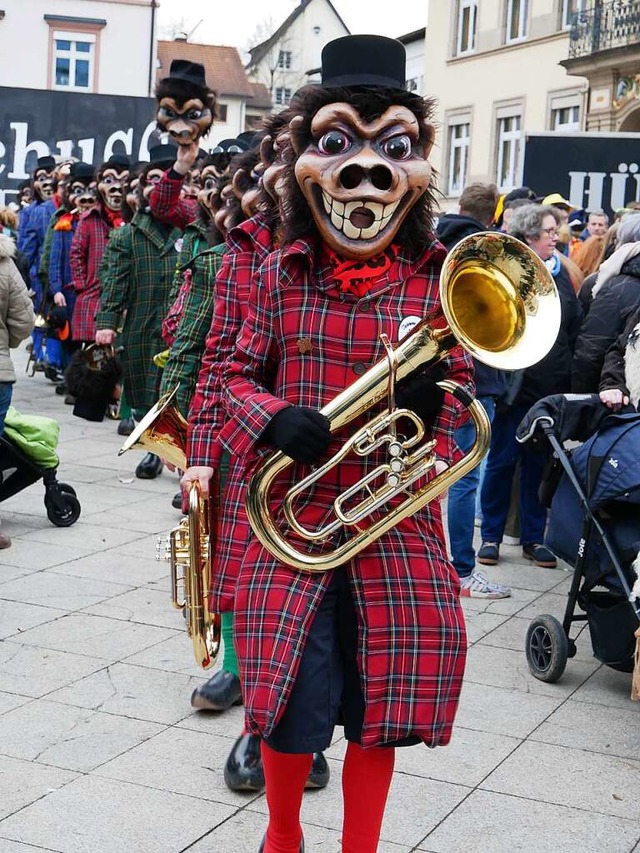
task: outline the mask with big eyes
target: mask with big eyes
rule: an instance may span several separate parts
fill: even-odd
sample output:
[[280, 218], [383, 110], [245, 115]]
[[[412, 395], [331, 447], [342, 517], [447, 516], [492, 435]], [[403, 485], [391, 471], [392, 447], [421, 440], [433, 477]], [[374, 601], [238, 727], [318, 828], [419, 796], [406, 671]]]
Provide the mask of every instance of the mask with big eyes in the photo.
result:
[[112, 167], [106, 167], [98, 177], [98, 190], [105, 205], [113, 212], [118, 212], [122, 209], [123, 193], [123, 186], [128, 177], [129, 173], [128, 169], [119, 169]]
[[95, 180], [85, 183], [77, 180], [72, 182], [69, 188], [69, 205], [82, 213], [92, 208], [96, 205], [98, 199], [97, 188], [97, 184]]
[[192, 98], [181, 104], [175, 99], [171, 97], [161, 97], [156, 117], [159, 127], [170, 135], [175, 142], [180, 145], [189, 145], [207, 133], [213, 122], [211, 107], [198, 98]]
[[43, 168], [38, 168], [35, 173], [33, 180], [33, 188], [35, 196], [41, 200], [46, 200], [52, 197], [55, 191], [54, 172]]
[[186, 174], [180, 193], [182, 198], [186, 199], [197, 200], [201, 185], [201, 173], [199, 168], [195, 167]]
[[262, 185], [265, 190], [274, 201], [278, 201], [283, 188], [281, 179], [287, 165], [293, 161], [294, 153], [291, 143], [290, 131], [288, 127], [279, 132], [274, 140], [269, 136], [264, 137], [261, 143], [260, 150], [261, 163], [264, 165], [261, 177]]
[[140, 179], [138, 190], [146, 204], [154, 188], [162, 179], [164, 175], [164, 169], [157, 167], [153, 167], [143, 176]]
[[19, 194], [19, 203], [22, 208], [27, 207], [33, 200], [33, 191], [31, 187], [24, 187]]
[[228, 183], [220, 190], [220, 205], [214, 216], [214, 223], [216, 228], [225, 239], [227, 232], [232, 225], [235, 211], [237, 207], [237, 203], [232, 185]]
[[252, 217], [257, 211], [257, 203], [259, 199], [260, 191], [261, 170], [259, 165], [249, 171], [240, 167], [234, 172], [231, 183], [235, 197], [239, 200], [243, 214], [248, 218]]
[[209, 165], [202, 171], [201, 178], [201, 187], [198, 193], [198, 203], [205, 214], [209, 219], [213, 219], [219, 206], [220, 196], [219, 180], [214, 166]]
[[300, 126], [299, 119], [294, 119], [290, 124], [292, 143], [298, 154], [295, 166], [295, 176], [323, 239], [334, 251], [347, 258], [368, 259], [381, 253], [390, 245], [411, 208], [429, 186], [432, 171], [427, 159], [432, 143], [430, 128], [422, 128], [411, 110], [403, 106], [390, 106], [380, 117], [366, 122], [353, 107], [346, 103], [333, 103], [320, 108], [311, 121], [311, 141], [303, 147], [297, 136]]

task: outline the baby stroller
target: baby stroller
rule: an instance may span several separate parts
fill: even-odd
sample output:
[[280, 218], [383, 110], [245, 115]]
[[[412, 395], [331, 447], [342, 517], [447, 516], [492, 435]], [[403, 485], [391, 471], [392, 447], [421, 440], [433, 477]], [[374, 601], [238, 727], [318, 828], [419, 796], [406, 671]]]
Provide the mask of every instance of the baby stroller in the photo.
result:
[[80, 503], [72, 486], [58, 482], [56, 475], [59, 461], [56, 451], [59, 429], [57, 422], [49, 418], [21, 414], [10, 406], [6, 416], [4, 433], [0, 437], [0, 502], [4, 501], [38, 480], [42, 479], [45, 490], [44, 502], [48, 518], [56, 527], [69, 527], [78, 520], [81, 510]]
[[[557, 554], [574, 568], [563, 624], [549, 614], [540, 615], [531, 622], [526, 637], [526, 656], [531, 673], [540, 681], [555, 682], [562, 676], [568, 659], [576, 655], [576, 644], [569, 634], [573, 623], [586, 622], [589, 627], [594, 656], [610, 668], [631, 673], [634, 667], [635, 632], [640, 624], [640, 607], [631, 589], [636, 580], [633, 564], [640, 550], [640, 414], [613, 414], [600, 401], [598, 395], [569, 395], [546, 397], [532, 407], [518, 427], [518, 442], [540, 444], [547, 440], [555, 452], [540, 491], [541, 502], [550, 507], [549, 524], [545, 542]], [[569, 453], [562, 445], [567, 440], [584, 441]]]

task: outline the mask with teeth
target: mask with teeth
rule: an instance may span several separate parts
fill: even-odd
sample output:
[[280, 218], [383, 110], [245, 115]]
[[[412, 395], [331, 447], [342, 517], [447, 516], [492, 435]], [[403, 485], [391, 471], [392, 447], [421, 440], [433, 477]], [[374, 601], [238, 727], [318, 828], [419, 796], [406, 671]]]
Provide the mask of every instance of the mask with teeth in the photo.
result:
[[105, 206], [114, 212], [118, 212], [122, 209], [123, 193], [123, 186], [129, 175], [129, 170], [109, 166], [98, 172], [98, 181], [97, 185], [99, 194]]
[[313, 116], [309, 128], [310, 139], [301, 145], [299, 119], [291, 124], [292, 140], [298, 156], [295, 165], [295, 178], [305, 198], [321, 236], [329, 247], [346, 258], [367, 259], [380, 254], [391, 244], [413, 206], [429, 187], [432, 171], [427, 159], [433, 136], [408, 106], [390, 105], [376, 117], [364, 119], [353, 105], [343, 102], [324, 104]]

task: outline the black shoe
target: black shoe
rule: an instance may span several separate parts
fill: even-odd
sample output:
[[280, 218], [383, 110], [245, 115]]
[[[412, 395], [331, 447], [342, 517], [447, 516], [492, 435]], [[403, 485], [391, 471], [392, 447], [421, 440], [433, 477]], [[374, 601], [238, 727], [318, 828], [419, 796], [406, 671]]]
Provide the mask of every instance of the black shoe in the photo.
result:
[[172, 499], [171, 504], [173, 508], [180, 510], [182, 509], [182, 493], [180, 490]]
[[159, 457], [152, 453], [147, 453], [137, 467], [134, 475], [139, 479], [154, 479], [162, 473], [163, 463]]
[[[302, 838], [300, 843], [299, 852], [300, 853], [305, 853], [305, 849], [304, 838]], [[265, 847], [266, 841], [266, 834], [262, 841], [261, 845], [259, 849], [259, 853], [263, 853]]]
[[244, 791], [259, 792], [264, 788], [265, 782], [260, 747], [261, 737], [246, 733], [237, 739], [227, 759], [224, 770], [224, 779], [227, 786], [230, 790], [240, 792]]
[[305, 785], [305, 789], [322, 789], [327, 786], [330, 778], [330, 771], [329, 766], [322, 752], [317, 752], [313, 754], [313, 759], [311, 769]]
[[62, 382], [55, 386], [55, 394], [58, 395], [62, 396], [67, 394], [67, 388], [65, 383], [63, 382]]
[[191, 706], [200, 710], [224, 711], [235, 705], [242, 705], [242, 698], [240, 681], [237, 675], [221, 669], [207, 681], [195, 689], [191, 697]]
[[135, 423], [133, 418], [126, 418], [119, 421], [117, 429], [117, 434], [123, 436], [130, 435], [133, 431], [135, 427]]

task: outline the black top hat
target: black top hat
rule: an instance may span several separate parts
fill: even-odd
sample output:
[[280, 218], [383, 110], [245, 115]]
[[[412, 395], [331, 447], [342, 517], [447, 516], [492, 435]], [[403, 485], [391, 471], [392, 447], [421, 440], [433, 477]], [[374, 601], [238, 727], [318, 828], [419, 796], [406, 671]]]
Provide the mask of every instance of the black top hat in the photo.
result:
[[167, 162], [172, 163], [175, 161], [177, 153], [177, 146], [167, 143], [152, 146], [149, 150], [150, 160], [151, 164], [163, 163]]
[[406, 53], [404, 45], [395, 39], [376, 35], [349, 35], [331, 41], [323, 48], [321, 57], [322, 73], [322, 86], [329, 88], [336, 87], [385, 87], [406, 90]]
[[237, 139], [247, 144], [251, 148], [256, 147], [260, 144], [261, 138], [259, 132], [255, 130], [250, 130], [248, 131], [244, 131], [238, 134]]
[[112, 154], [106, 162], [105, 165], [115, 166], [119, 167], [123, 169], [130, 169], [130, 159], [127, 155], [117, 154]]
[[92, 165], [82, 162], [76, 162], [71, 165], [69, 174], [72, 180], [82, 180], [84, 181], [93, 179], [95, 175], [95, 171]]
[[217, 143], [215, 147], [211, 151], [212, 154], [223, 154], [221, 153], [237, 154], [249, 150], [249, 145], [243, 140], [239, 138], [225, 139]]
[[55, 159], [52, 155], [47, 155], [37, 159], [37, 169], [43, 168], [46, 169], [51, 169], [55, 167], [56, 163]]
[[206, 83], [205, 70], [202, 64], [180, 59], [176, 59], [171, 62], [169, 78], [180, 79], [201, 87], [206, 87]]

